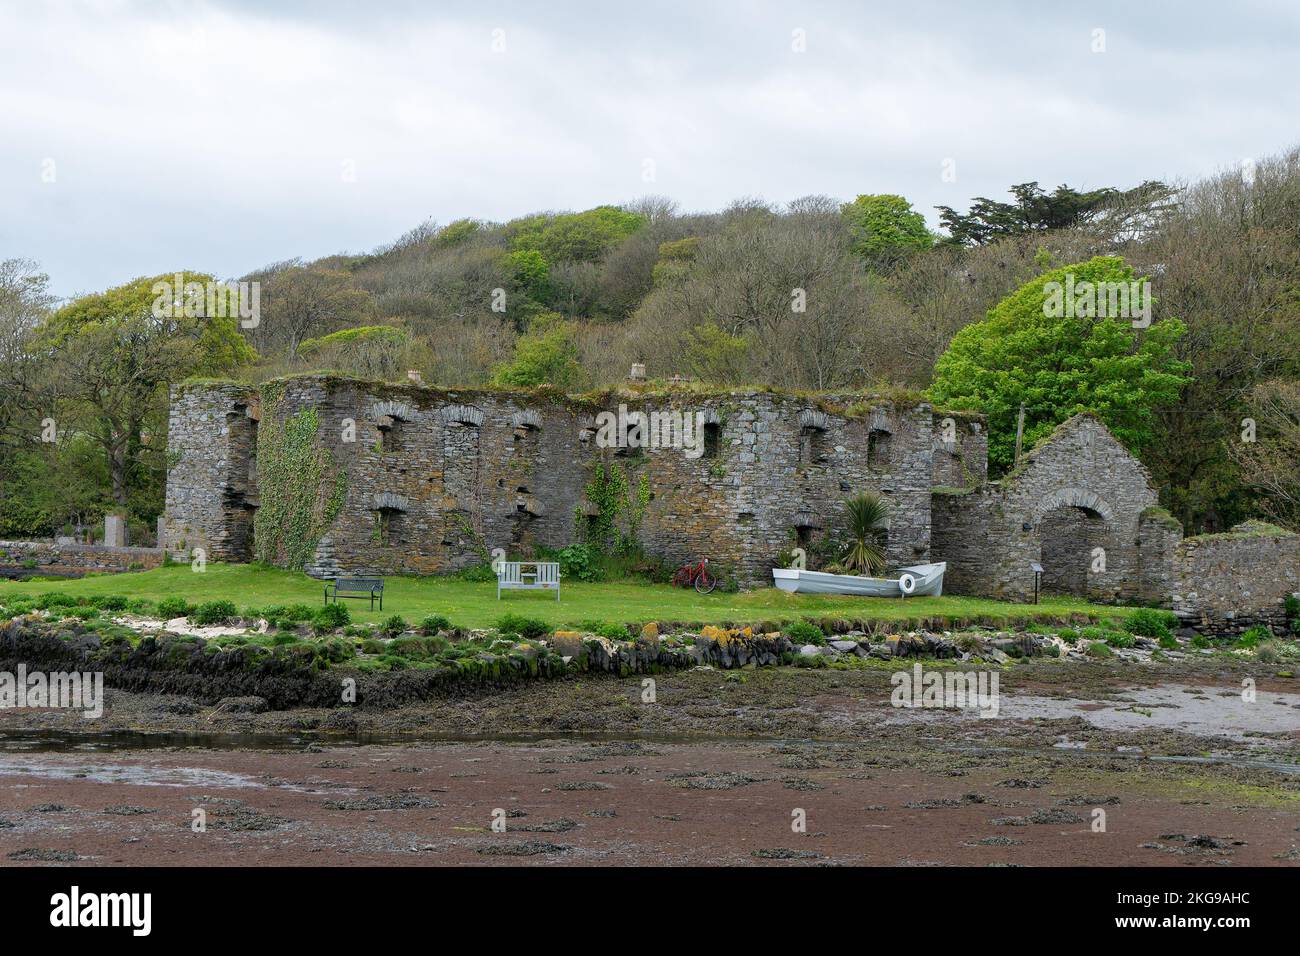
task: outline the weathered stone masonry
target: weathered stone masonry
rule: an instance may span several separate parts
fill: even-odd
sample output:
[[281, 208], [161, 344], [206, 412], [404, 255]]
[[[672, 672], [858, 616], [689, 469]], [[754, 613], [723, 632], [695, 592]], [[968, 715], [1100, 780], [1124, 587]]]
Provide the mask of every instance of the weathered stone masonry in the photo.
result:
[[[627, 390], [597, 402], [557, 395], [476, 389], [442, 390], [409, 384], [385, 385], [320, 375], [273, 382], [274, 403], [250, 387], [231, 384], [182, 385], [173, 391], [166, 529], [169, 548], [205, 547], [211, 560], [250, 560], [253, 517], [271, 490], [259, 486], [256, 455], [259, 420], [277, 428], [309, 408], [318, 418], [316, 441], [330, 473], [325, 486], [342, 470], [344, 497], [306, 563], [309, 573], [437, 573], [478, 563], [498, 547], [510, 552], [536, 546], [562, 547], [579, 538], [577, 523], [586, 519], [585, 489], [599, 460], [624, 470], [633, 489], [645, 475], [651, 495], [638, 537], [647, 552], [673, 563], [705, 555], [745, 583], [765, 583], [781, 555], [801, 538], [823, 534], [841, 518], [844, 498], [861, 490], [878, 490], [892, 506], [887, 551], [893, 563], [923, 562], [930, 554], [930, 489], [936, 478], [950, 483], [983, 476], [987, 454], [982, 419], [937, 415], [924, 401], [865, 401], [862, 395], [799, 396], [760, 390], [709, 393]], [[621, 405], [631, 412], [681, 412], [704, 417], [704, 454], [692, 459], [680, 448], [598, 449], [598, 415]]]
[[1184, 538], [1179, 523], [1160, 507], [1147, 470], [1094, 417], [1081, 414], [1061, 425], [1052, 436], [1027, 455], [1021, 466], [1004, 478], [969, 489], [936, 487], [933, 502], [932, 554], [949, 563], [945, 584], [949, 591], [1022, 601], [1034, 594], [1033, 562], [1044, 567], [1041, 582], [1044, 591], [1085, 596], [1095, 601], [1154, 604], [1170, 607], [1189, 625], [1210, 633], [1233, 632], [1254, 624], [1285, 625], [1285, 597], [1300, 590], [1300, 536], [1252, 523], [1226, 534]]
[[[258, 456], [280, 453], [271, 437], [308, 412], [316, 417], [311, 443], [321, 480], [282, 520], [290, 535], [308, 541], [304, 568], [313, 575], [446, 572], [485, 561], [495, 549], [516, 553], [573, 543], [594, 509], [585, 492], [599, 461], [624, 473], [632, 490], [645, 478], [650, 496], [637, 538], [648, 553], [673, 564], [704, 556], [748, 586], [766, 583], [791, 546], [834, 531], [842, 519], [844, 498], [867, 489], [881, 493], [890, 505], [887, 559], [894, 565], [946, 560], [948, 592], [1027, 601], [1034, 591], [1033, 562], [1043, 565], [1043, 590], [1110, 602], [1165, 604], [1199, 628], [1222, 631], [1253, 621], [1281, 624], [1286, 595], [1300, 589], [1300, 536], [1253, 530], [1184, 540], [1176, 522], [1160, 509], [1147, 470], [1091, 415], [1071, 418], [1000, 481], [987, 482], [987, 437], [983, 417], [937, 412], [923, 401], [875, 399], [859, 395], [631, 388], [593, 400], [548, 393], [376, 384], [320, 374], [279, 380], [260, 389], [229, 383], [190, 384], [173, 389], [166, 522], [166, 547], [184, 552], [202, 546], [210, 560], [247, 561], [254, 556], [254, 524], [285, 491], [259, 480]], [[703, 455], [691, 458], [679, 447], [597, 448], [599, 416], [623, 405], [628, 412], [700, 414], [704, 425]], [[288, 549], [274, 541], [269, 558], [284, 565]]]

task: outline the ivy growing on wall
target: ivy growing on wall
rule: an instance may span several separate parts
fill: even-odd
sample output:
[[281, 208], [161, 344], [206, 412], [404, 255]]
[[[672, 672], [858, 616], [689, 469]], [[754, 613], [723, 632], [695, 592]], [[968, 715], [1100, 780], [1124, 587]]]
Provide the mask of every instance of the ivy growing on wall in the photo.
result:
[[339, 470], [331, 483], [328, 478], [333, 456], [318, 447], [316, 442], [319, 420], [316, 410], [308, 407], [279, 424], [266, 414], [259, 428], [258, 443], [258, 468], [261, 503], [254, 520], [254, 550], [257, 560], [301, 570], [312, 556], [321, 537], [342, 508], [347, 486], [346, 472]]
[[631, 551], [637, 547], [639, 530], [650, 500], [650, 483], [647, 475], [643, 474], [634, 482], [630, 479], [627, 471], [616, 463], [608, 464], [598, 462], [585, 493], [594, 510], [586, 522], [585, 543], [605, 549], [612, 545], [623, 551]]

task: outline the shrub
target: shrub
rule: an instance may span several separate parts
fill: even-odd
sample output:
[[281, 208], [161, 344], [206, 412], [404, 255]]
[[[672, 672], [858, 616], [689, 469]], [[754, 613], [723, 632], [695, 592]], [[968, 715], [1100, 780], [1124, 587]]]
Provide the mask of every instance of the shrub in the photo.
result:
[[1105, 634], [1105, 643], [1111, 647], [1120, 648], [1132, 648], [1135, 644], [1135, 638], [1130, 634], [1120, 631], [1107, 630]]
[[175, 618], [188, 616], [195, 608], [183, 598], [177, 597], [168, 597], [158, 602], [157, 609], [159, 616], [165, 620], [171, 620]]
[[1211, 642], [1203, 635], [1198, 633], [1192, 637], [1191, 642], [1192, 647], [1199, 649], [1205, 649], [1211, 647]]
[[60, 592], [45, 592], [36, 598], [34, 605], [37, 609], [47, 610], [55, 608], [66, 608], [78, 605], [78, 600], [70, 595]]
[[144, 615], [156, 609], [153, 601], [141, 598], [137, 598], [129, 601], [126, 609], [131, 613]]
[[207, 626], [221, 624], [237, 616], [237, 609], [233, 602], [224, 600], [206, 602], [197, 606], [189, 616], [191, 623], [197, 626]]
[[782, 632], [785, 637], [796, 644], [805, 644], [824, 645], [826, 641], [824, 633], [820, 627], [806, 620], [800, 620], [786, 626]]
[[1071, 628], [1062, 628], [1057, 633], [1060, 638], [1067, 643], [1072, 645], [1076, 643], [1079, 638], [1079, 633], [1075, 630]]
[[452, 630], [452, 625], [448, 618], [442, 615], [434, 615], [423, 618], [418, 628], [426, 635], [435, 635], [440, 632]]
[[82, 620], [89, 620], [98, 617], [100, 612], [97, 608], [88, 606], [86, 607], [79, 607], [72, 610], [72, 615]]
[[624, 641], [629, 640], [631, 636], [628, 629], [625, 625], [612, 622], [606, 622], [599, 625], [593, 632], [609, 640], [616, 641]]
[[1158, 639], [1172, 632], [1179, 624], [1179, 620], [1173, 612], [1154, 608], [1141, 608], [1133, 611], [1124, 619], [1123, 626], [1125, 630], [1132, 634]]
[[1257, 625], [1242, 633], [1238, 639], [1235, 646], [1239, 648], [1252, 649], [1259, 645], [1261, 641], [1269, 641], [1273, 636], [1269, 628], [1263, 626]]
[[1159, 637], [1159, 645], [1162, 649], [1169, 650], [1177, 650], [1180, 646], [1176, 637], [1172, 633]]
[[537, 639], [544, 638], [552, 632], [552, 626], [543, 621], [508, 612], [495, 622], [497, 630], [503, 633], [515, 633], [527, 639]]
[[266, 619], [270, 628], [291, 629], [297, 624], [314, 621], [318, 610], [315, 606], [303, 604], [295, 604], [286, 607], [277, 605], [266, 608], [261, 613]]
[[562, 576], [588, 582], [600, 581], [603, 575], [598, 554], [594, 548], [585, 544], [573, 544], [563, 549], [556, 555]]
[[272, 646], [284, 646], [298, 643], [300, 639], [297, 633], [290, 631], [283, 631], [272, 636], [271, 641]]
[[340, 638], [332, 638], [320, 643], [316, 650], [318, 657], [331, 663], [339, 663], [355, 657], [355, 648], [351, 642]]
[[313, 629], [318, 633], [323, 633], [344, 627], [351, 623], [350, 613], [346, 607], [338, 603], [333, 603], [314, 610], [312, 618]]
[[361, 649], [363, 653], [370, 654], [384, 654], [386, 651], [386, 644], [379, 640], [373, 638], [369, 638], [361, 641]]
[[90, 598], [90, 603], [101, 610], [108, 611], [118, 612], [126, 610], [130, 604], [130, 600], [126, 596], [118, 595], [103, 595]]
[[1101, 641], [1096, 641], [1089, 644], [1085, 650], [1085, 654], [1090, 657], [1101, 659], [1108, 659], [1114, 656], [1109, 646]]
[[385, 620], [381, 626], [381, 630], [390, 637], [395, 637], [408, 629], [407, 622], [399, 615], [392, 615]]

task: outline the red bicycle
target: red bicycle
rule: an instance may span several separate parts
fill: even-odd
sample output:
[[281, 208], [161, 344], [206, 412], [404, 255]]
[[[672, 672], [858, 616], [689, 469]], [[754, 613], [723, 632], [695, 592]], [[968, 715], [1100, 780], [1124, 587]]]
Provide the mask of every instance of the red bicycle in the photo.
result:
[[685, 588], [693, 587], [698, 593], [705, 594], [712, 592], [716, 586], [718, 579], [707, 570], [708, 558], [703, 558], [697, 563], [683, 565], [676, 573], [673, 580], [673, 585]]

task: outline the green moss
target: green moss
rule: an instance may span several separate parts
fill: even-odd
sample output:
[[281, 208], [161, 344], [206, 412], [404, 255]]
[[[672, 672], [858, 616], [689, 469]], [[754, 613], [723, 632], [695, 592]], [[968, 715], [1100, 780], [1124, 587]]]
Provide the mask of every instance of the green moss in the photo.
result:
[[1138, 517], [1142, 520], [1154, 522], [1171, 530], [1182, 530], [1181, 524], [1166, 508], [1154, 506], [1143, 510]]
[[1267, 522], [1255, 520], [1251, 520], [1238, 525], [1226, 532], [1194, 536], [1184, 539], [1185, 543], [1193, 545], [1202, 542], [1215, 540], [1256, 538], [1263, 537], [1279, 537], [1294, 536], [1295, 532]]

